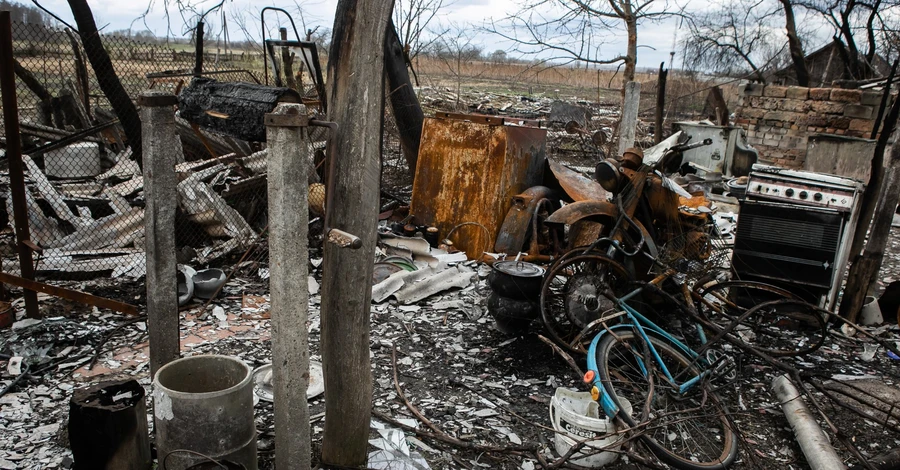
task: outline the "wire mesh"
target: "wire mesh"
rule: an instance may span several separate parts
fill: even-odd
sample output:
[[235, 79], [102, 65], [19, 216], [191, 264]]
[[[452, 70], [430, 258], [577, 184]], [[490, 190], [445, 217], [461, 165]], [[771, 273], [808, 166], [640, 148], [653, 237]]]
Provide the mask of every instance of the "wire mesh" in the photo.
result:
[[688, 231], [672, 238], [659, 249], [657, 260], [664, 266], [673, 268], [685, 276], [688, 281], [695, 281], [714, 271], [727, 269], [730, 262], [731, 250], [726, 241], [719, 237], [717, 227], [714, 222]]
[[[120, 103], [111, 102], [103, 90], [77, 34], [39, 24], [13, 23], [14, 56], [17, 61], [17, 92], [25, 166], [26, 198], [32, 240], [44, 250], [35, 256], [36, 273], [44, 280], [103, 277], [139, 278], [145, 273], [143, 173], [131, 150], [131, 143], [115, 111]], [[266, 155], [262, 144], [245, 142], [201, 130], [176, 116], [177, 135], [182, 144], [183, 156], [178, 156], [177, 211], [175, 225], [178, 262], [199, 268], [205, 266], [226, 267], [254, 245], [264, 246], [267, 221]], [[183, 50], [115, 35], [101, 37], [116, 75], [132, 104], [146, 88], [176, 93], [190, 82], [195, 56], [193, 49]], [[220, 81], [259, 83], [258, 74], [250, 70], [263, 62], [260, 54], [243, 51], [216, 52], [205, 54], [203, 75]], [[12, 229], [0, 233], [0, 254], [5, 272], [19, 274]], [[1, 223], [13, 219], [7, 167], [0, 167]], [[310, 156], [324, 148], [324, 132], [310, 132]], [[320, 180], [313, 170], [310, 183]]]

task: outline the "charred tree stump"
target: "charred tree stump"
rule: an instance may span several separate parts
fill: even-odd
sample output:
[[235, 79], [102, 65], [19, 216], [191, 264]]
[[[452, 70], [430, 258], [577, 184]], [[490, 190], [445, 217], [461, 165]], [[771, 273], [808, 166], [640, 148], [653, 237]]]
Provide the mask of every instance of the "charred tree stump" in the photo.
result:
[[408, 73], [406, 58], [404, 51], [392, 20], [388, 24], [385, 40], [385, 69], [388, 85], [388, 94], [393, 114], [398, 128], [401, 147], [411, 175], [415, 174], [416, 166], [424, 119], [424, 115]]
[[663, 139], [664, 114], [666, 86], [668, 70], [664, 69], [664, 61], [660, 65], [658, 76], [657, 98], [655, 114], [654, 143], [659, 144]]
[[86, 0], [67, 0], [77, 25], [85, 53], [95, 73], [101, 90], [109, 101], [123, 128], [132, 152], [133, 159], [142, 167], [141, 124], [137, 109], [123, 86], [116, 73], [108, 53], [103, 45], [91, 10]]
[[339, 126], [331, 137], [333, 184], [328, 187], [326, 226], [355, 234], [362, 242], [361, 248], [350, 251], [330, 242], [325, 245], [323, 266], [321, 348], [323, 360], [327, 420], [325, 424], [322, 459], [325, 464], [346, 467], [362, 467], [366, 462], [372, 402], [372, 378], [369, 343], [372, 263], [375, 249], [379, 193], [381, 126], [383, 115], [384, 79], [383, 45], [386, 28], [394, 3], [390, 0], [340, 0], [337, 7], [328, 64], [328, 83], [330, 87], [328, 102], [329, 118]]
[[125, 382], [106, 382], [75, 391], [70, 401], [68, 432], [70, 444], [74, 460], [73, 470], [140, 470], [149, 469], [152, 463], [149, 440], [144, 388], [134, 380]]

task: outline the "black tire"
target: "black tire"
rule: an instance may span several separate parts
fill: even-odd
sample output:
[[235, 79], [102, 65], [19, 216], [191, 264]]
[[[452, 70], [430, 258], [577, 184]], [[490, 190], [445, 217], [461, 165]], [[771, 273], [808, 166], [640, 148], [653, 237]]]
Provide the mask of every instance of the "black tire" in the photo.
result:
[[593, 321], [616, 310], [617, 306], [614, 301], [603, 296], [603, 292], [609, 289], [617, 296], [623, 295], [628, 287], [632, 285], [632, 278], [621, 264], [610, 258], [600, 254], [565, 256], [552, 265], [545, 277], [541, 291], [540, 304], [541, 318], [548, 333], [554, 341], [572, 353], [585, 354], [587, 346], [602, 326], [597, 326], [595, 330], [585, 328]]
[[[825, 315], [816, 307], [800, 300], [790, 292], [764, 283], [748, 281], [729, 281], [694, 288], [696, 303], [699, 313], [721, 328], [727, 328], [737, 322], [730, 334], [744, 344], [776, 357], [798, 356], [814, 352], [824, 343], [826, 335]], [[789, 337], [785, 339], [785, 331], [790, 331]]]
[[[738, 452], [737, 436], [732, 430], [720, 399], [701, 380], [684, 395], [678, 394], [677, 389], [667, 382], [657, 366], [654, 375], [653, 396], [649, 397], [650, 419], [640, 437], [653, 454], [662, 461], [674, 467], [687, 470], [715, 470], [727, 468], [734, 463]], [[605, 390], [620, 409], [618, 417], [630, 427], [638, 426], [638, 420], [644, 421], [643, 410], [648, 401], [649, 381], [641, 374], [636, 361], [636, 350], [642, 357], [647, 350], [643, 338], [632, 331], [616, 331], [615, 336], [608, 334], [597, 344], [596, 357], [600, 379]], [[700, 372], [677, 347], [662, 339], [650, 335], [650, 341], [677, 382], [682, 383]], [[630, 415], [622, 407], [625, 399], [632, 404], [633, 411]]]

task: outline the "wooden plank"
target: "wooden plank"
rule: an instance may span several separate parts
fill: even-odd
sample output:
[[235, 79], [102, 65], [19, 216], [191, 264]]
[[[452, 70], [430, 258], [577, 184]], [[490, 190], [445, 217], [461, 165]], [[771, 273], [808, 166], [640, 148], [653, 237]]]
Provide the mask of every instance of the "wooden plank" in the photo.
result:
[[0, 272], [0, 282], [13, 285], [35, 292], [39, 292], [77, 302], [102, 308], [106, 308], [123, 313], [127, 315], [135, 316], [139, 314], [138, 308], [136, 306], [117, 301], [96, 296], [82, 292], [46, 284], [5, 273]]

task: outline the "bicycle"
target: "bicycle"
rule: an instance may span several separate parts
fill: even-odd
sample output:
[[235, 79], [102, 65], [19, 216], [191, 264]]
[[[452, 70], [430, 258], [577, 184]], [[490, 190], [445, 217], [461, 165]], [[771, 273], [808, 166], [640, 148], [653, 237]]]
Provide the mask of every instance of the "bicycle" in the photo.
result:
[[[738, 453], [737, 436], [732, 430], [721, 400], [708, 384], [716, 378], [732, 378], [736, 365], [725, 356], [719, 356], [712, 362], [626, 303], [646, 289], [642, 286], [615, 300], [621, 311], [603, 318], [604, 330], [593, 338], [588, 349], [587, 362], [588, 370], [583, 380], [590, 385], [592, 397], [599, 402], [606, 415], [642, 432], [640, 438], [657, 458], [670, 465], [687, 470], [706, 469], [725, 469], [733, 463]], [[642, 413], [637, 419], [623, 410], [624, 399]], [[605, 326], [606, 321], [624, 316], [624, 321], [612, 326]], [[646, 285], [654, 285], [667, 278], [668, 274], [652, 281]]]

